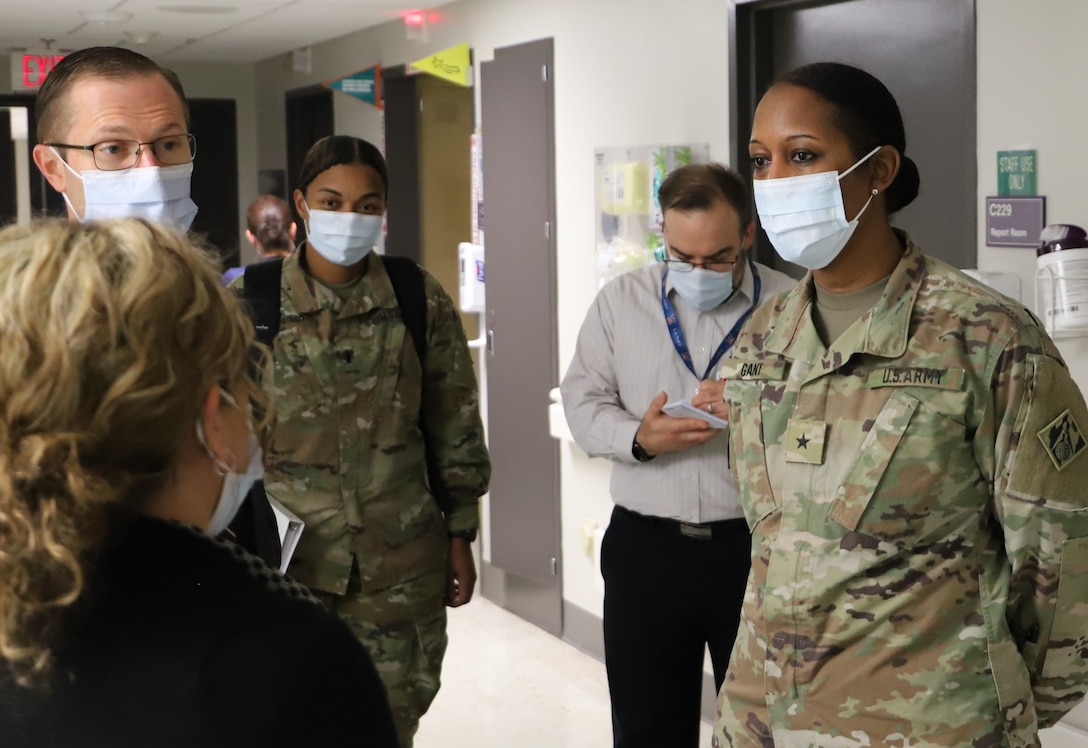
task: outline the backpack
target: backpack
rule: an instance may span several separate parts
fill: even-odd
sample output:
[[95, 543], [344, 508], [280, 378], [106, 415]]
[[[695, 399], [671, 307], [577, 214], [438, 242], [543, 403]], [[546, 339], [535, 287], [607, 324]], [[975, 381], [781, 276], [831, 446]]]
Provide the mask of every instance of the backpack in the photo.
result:
[[[250, 265], [245, 268], [243, 296], [247, 313], [253, 321], [257, 340], [272, 348], [280, 327], [282, 257]], [[391, 281], [403, 322], [413, 342], [422, 368], [427, 356], [426, 321], [427, 303], [422, 268], [409, 258], [377, 255], [381, 260]], [[418, 425], [423, 437], [428, 480], [432, 494], [444, 514], [451, 512], [454, 506], [438, 465], [430, 436], [421, 414]]]

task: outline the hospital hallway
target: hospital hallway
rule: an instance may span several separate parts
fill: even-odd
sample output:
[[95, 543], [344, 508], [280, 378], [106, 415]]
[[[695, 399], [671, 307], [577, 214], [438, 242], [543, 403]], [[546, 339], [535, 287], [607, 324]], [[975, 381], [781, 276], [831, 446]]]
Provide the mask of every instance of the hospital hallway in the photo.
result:
[[[449, 647], [444, 664], [443, 686], [429, 712], [423, 717], [414, 748], [606, 748], [612, 744], [608, 690], [604, 664], [509, 612], [478, 594], [469, 605], [449, 611]], [[711, 746], [711, 725], [702, 722], [700, 747]]]

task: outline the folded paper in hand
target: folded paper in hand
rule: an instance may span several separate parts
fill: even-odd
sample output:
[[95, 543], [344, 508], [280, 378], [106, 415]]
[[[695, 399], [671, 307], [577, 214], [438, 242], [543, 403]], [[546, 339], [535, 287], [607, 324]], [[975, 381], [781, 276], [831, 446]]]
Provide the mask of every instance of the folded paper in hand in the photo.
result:
[[278, 501], [269, 496], [268, 500], [274, 512], [276, 518], [282, 549], [281, 557], [280, 572], [285, 574], [305, 526], [303, 521]]
[[717, 429], [724, 429], [728, 427], [728, 421], [712, 414], [712, 413], [698, 408], [688, 401], [675, 401], [665, 405], [662, 409], [664, 413], [673, 417], [682, 418], [693, 418], [701, 420], [707, 423]]

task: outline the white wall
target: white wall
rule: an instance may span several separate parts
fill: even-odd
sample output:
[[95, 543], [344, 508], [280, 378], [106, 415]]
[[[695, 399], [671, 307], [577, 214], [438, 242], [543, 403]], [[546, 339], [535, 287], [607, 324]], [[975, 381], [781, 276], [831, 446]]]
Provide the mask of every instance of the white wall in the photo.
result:
[[[978, 108], [978, 205], [979, 268], [1017, 273], [1021, 278], [1024, 302], [1043, 317], [1035, 305], [1035, 254], [1032, 249], [992, 248], [985, 246], [985, 196], [997, 194], [996, 150], [1022, 146], [1038, 149], [1037, 190], [1047, 201], [1046, 223], [1071, 223], [1088, 227], [1088, 202], [1085, 198], [1088, 161], [1083, 150], [1085, 109], [1083, 29], [1088, 21], [1088, 4], [1071, 0], [987, 0], [977, 4]], [[1088, 392], [1088, 339], [1063, 339], [1057, 341], [1082, 391]]]
[[[478, 62], [493, 59], [494, 49], [547, 37], [555, 38], [555, 97], [558, 278], [560, 375], [572, 356], [576, 335], [596, 289], [594, 245], [593, 152], [599, 146], [709, 141], [713, 159], [729, 158], [727, 4], [718, 0], [691, 0], [666, 6], [649, 0], [559, 0], [544, 3], [533, 0], [464, 0], [438, 8], [444, 19], [431, 27], [429, 43], [408, 42], [399, 22], [364, 31], [313, 48], [313, 72], [307, 76], [286, 71], [282, 57], [258, 64], [259, 168], [284, 168], [283, 91], [337, 77], [377, 64], [405, 64], [458, 43], [468, 41]], [[612, 509], [607, 486], [609, 464], [586, 458], [575, 446], [562, 445], [563, 585], [565, 599], [594, 614], [602, 614], [602, 596], [593, 586], [594, 572], [590, 559], [582, 552], [578, 538], [584, 517], [605, 525]], [[335, 99], [336, 129], [373, 140], [381, 138], [381, 122], [374, 107], [337, 93]]]
[[1084, 200], [1088, 162], [1082, 149], [1085, 111], [1083, 29], [1088, 20], [1088, 4], [1072, 0], [987, 0], [977, 3], [978, 111], [978, 205], [979, 268], [1019, 273], [1024, 287], [1024, 301], [1034, 309], [1035, 251], [1028, 249], [985, 247], [985, 197], [997, 192], [996, 151], [1023, 146], [1038, 149], [1037, 191], [1047, 198], [1047, 223], [1088, 224], [1088, 201]]

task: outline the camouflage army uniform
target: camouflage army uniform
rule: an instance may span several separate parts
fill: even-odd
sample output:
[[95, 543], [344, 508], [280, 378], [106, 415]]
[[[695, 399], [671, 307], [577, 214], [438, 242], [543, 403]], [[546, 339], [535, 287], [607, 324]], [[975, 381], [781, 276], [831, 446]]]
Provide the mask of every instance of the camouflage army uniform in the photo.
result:
[[[288, 572], [312, 589], [346, 620], [367, 647], [387, 687], [403, 746], [409, 746], [419, 720], [436, 694], [446, 644], [444, 594], [449, 543], [446, 533], [478, 527], [478, 497], [487, 491], [490, 467], [480, 416], [475, 374], [460, 319], [452, 301], [434, 278], [424, 272], [427, 301], [427, 352], [424, 370], [397, 305], [391, 282], [376, 254], [369, 255], [366, 275], [339, 295], [304, 273], [298, 252], [284, 260], [281, 284], [281, 327], [274, 345], [274, 393], [276, 419], [271, 447], [266, 457], [266, 489], [307, 523]], [[423, 415], [455, 508], [444, 517], [428, 489], [423, 440], [417, 421]], [[243, 278], [231, 286], [240, 291]]]
[[1083, 429], [1088, 428], [1086, 405], [1050, 339], [1027, 310], [921, 252], [904, 234], [907, 249], [876, 305], [825, 351], [811, 322], [811, 279], [756, 311], [723, 368], [731, 425], [731, 458], [753, 538], [753, 560], [739, 633], [719, 699], [715, 739], [719, 746], [1038, 746], [1037, 728], [1052, 725], [1085, 693], [1088, 637], [1088, 458]]

